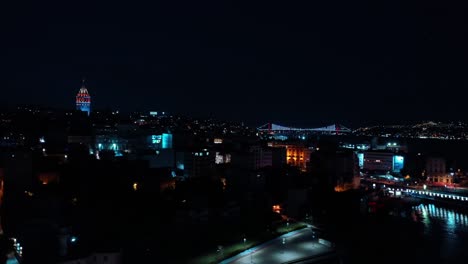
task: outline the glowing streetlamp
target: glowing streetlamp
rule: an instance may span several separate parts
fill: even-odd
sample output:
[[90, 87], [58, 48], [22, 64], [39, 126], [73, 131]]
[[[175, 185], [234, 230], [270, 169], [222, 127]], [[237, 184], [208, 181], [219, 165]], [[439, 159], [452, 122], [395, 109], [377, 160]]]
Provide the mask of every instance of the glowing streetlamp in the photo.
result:
[[286, 238], [282, 238], [282, 246], [283, 244], [282, 249], [282, 253], [284, 253], [284, 250], [286, 242]]

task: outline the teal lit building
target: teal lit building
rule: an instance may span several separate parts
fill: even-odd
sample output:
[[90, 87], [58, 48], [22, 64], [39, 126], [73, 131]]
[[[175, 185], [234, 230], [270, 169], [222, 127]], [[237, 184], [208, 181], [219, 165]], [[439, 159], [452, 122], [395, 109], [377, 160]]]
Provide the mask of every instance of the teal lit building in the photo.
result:
[[173, 136], [169, 133], [162, 133], [164, 134], [156, 135], [151, 135], [149, 138], [149, 147], [155, 149], [172, 149]]

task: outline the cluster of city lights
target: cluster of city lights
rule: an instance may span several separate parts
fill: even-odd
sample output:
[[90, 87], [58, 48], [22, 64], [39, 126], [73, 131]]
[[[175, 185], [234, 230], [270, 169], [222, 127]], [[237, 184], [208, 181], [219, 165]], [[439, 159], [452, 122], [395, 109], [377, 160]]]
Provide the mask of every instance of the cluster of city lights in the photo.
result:
[[13, 245], [16, 252], [21, 258], [23, 254], [23, 248], [20, 243], [16, 238], [12, 238], [13, 242]]

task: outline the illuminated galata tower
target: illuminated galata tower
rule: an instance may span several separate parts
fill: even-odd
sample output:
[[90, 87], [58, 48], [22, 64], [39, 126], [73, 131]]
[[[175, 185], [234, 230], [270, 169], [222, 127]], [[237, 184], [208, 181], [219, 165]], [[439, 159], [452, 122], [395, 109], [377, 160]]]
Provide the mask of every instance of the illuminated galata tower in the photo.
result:
[[86, 88], [84, 83], [86, 82], [83, 79], [82, 84], [82, 85], [77, 95], [76, 96], [76, 109], [82, 111], [87, 112], [87, 113], [89, 117], [91, 106], [91, 97]]

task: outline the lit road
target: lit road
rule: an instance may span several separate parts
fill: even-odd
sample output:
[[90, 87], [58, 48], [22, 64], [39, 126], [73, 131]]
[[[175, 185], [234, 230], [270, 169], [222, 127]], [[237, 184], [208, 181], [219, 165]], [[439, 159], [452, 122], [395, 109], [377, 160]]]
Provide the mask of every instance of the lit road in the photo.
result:
[[284, 235], [245, 251], [235, 256], [221, 262], [221, 264], [238, 264], [261, 263], [276, 264], [289, 262], [309, 258], [318, 257], [324, 254], [334, 252], [333, 248], [317, 242], [313, 237], [313, 233], [310, 228], [305, 228]]
[[372, 185], [374, 189], [377, 184], [389, 191], [400, 191], [410, 195], [417, 196], [421, 196], [437, 198], [443, 198], [461, 201], [468, 202], [468, 197], [466, 193], [462, 194], [451, 192], [447, 189], [446, 191], [436, 190], [438, 189], [432, 190], [428, 188], [426, 190], [426, 185], [420, 186], [408, 186], [408, 187], [396, 185], [394, 183], [374, 181], [369, 181]]

